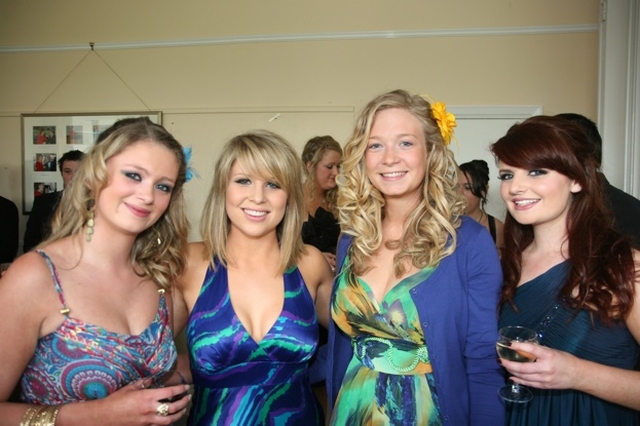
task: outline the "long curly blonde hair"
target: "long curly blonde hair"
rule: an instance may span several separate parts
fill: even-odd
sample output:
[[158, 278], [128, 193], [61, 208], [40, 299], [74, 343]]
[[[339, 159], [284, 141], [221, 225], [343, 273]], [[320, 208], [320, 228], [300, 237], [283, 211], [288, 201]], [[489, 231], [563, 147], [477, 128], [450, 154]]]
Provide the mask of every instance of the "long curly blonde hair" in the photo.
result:
[[202, 214], [201, 231], [204, 247], [204, 256], [212, 262], [215, 255], [225, 267], [229, 262], [227, 245], [230, 223], [226, 209], [226, 198], [229, 181], [229, 173], [236, 161], [241, 162], [246, 169], [253, 174], [274, 180], [287, 194], [287, 203], [284, 217], [276, 229], [280, 249], [281, 261], [279, 272], [283, 273], [289, 268], [295, 265], [305, 251], [301, 236], [301, 231], [304, 214], [304, 200], [301, 182], [302, 172], [302, 164], [293, 147], [281, 136], [266, 130], [255, 130], [234, 137], [226, 143], [215, 165], [213, 182]]
[[129, 146], [142, 141], [150, 141], [164, 146], [175, 155], [179, 168], [169, 205], [163, 215], [149, 228], [142, 232], [136, 237], [129, 256], [132, 265], [140, 276], [152, 280], [162, 288], [168, 289], [173, 281], [183, 272], [186, 262], [186, 249], [189, 227], [183, 193], [183, 186], [186, 176], [186, 163], [182, 147], [178, 141], [161, 125], [153, 123], [145, 116], [135, 120], [129, 119], [124, 125], [118, 121], [104, 133], [109, 135], [91, 148], [75, 174], [71, 186], [66, 189], [52, 220], [52, 232], [48, 239], [39, 246], [43, 246], [65, 237], [81, 233], [90, 216], [90, 212], [100, 192], [108, 183], [107, 163], [109, 159], [119, 154]]
[[422, 187], [422, 197], [417, 207], [409, 214], [401, 239], [385, 243], [391, 249], [399, 249], [394, 258], [394, 273], [397, 278], [406, 272], [406, 262], [410, 261], [413, 266], [420, 269], [436, 265], [456, 249], [456, 230], [460, 225], [460, 216], [464, 214], [465, 205], [462, 197], [457, 190], [457, 172], [453, 154], [444, 144], [440, 131], [431, 111], [431, 105], [423, 97], [400, 90], [396, 90], [381, 95], [370, 101], [360, 114], [352, 134], [345, 146], [341, 173], [337, 179], [339, 186], [337, 202], [340, 222], [343, 232], [354, 237], [349, 255], [352, 272], [357, 275], [362, 275], [370, 269], [369, 258], [382, 244], [381, 222], [384, 216], [385, 201], [381, 193], [372, 185], [367, 176], [365, 166], [365, 154], [373, 124], [379, 111], [396, 108], [406, 110], [419, 120], [423, 127], [426, 143], [426, 173]]

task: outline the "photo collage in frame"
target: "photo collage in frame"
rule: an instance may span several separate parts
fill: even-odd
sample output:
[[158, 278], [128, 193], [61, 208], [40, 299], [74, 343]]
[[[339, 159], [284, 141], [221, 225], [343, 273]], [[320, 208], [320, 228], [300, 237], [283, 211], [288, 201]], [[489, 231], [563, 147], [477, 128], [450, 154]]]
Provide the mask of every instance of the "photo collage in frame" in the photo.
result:
[[87, 152], [95, 142], [100, 133], [120, 119], [145, 116], [155, 123], [161, 124], [162, 113], [158, 111], [146, 112], [106, 113], [65, 114], [22, 114], [23, 177], [23, 214], [29, 214], [33, 205], [35, 198], [43, 194], [63, 190], [63, 182], [59, 168], [58, 159], [68, 151], [75, 150]]

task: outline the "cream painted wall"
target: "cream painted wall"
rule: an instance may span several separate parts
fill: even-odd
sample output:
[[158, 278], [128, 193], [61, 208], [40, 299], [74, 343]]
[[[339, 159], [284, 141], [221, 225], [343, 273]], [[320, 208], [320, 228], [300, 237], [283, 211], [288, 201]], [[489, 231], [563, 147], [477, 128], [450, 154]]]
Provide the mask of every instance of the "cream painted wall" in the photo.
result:
[[597, 23], [599, 2], [592, 0], [482, 0], [402, 0], [398, 2], [386, 0], [326, 0], [319, 2], [304, 0], [237, 0], [232, 2], [203, 0], [180, 2], [169, 0], [113, 0], [102, 2], [88, 2], [80, 0], [35, 0], [23, 1], [1, 0], [0, 5], [0, 38], [2, 46], [60, 44], [72, 44], [93, 41], [97, 43], [104, 42], [203, 38], [217, 36], [348, 31], [416, 29], [432, 28], [495, 27]]
[[[276, 1], [242, 0], [232, 2], [151, 0], [93, 2], [74, 0], [0, 1], [0, 193], [22, 205], [20, 114], [149, 110], [163, 110], [165, 124], [184, 144], [196, 147], [196, 166], [203, 178], [186, 188], [190, 217], [196, 230], [203, 194], [210, 182], [210, 171], [220, 145], [236, 131], [269, 126], [289, 138], [299, 150], [310, 136], [326, 132], [343, 141], [347, 138], [356, 112], [372, 97], [386, 90], [401, 88], [447, 102], [451, 106], [482, 105], [540, 105], [547, 114], [572, 111], [596, 118], [599, 38], [598, 31], [564, 31], [576, 25], [598, 25], [599, 0], [403, 0], [394, 2], [379, 0]], [[441, 31], [434, 36], [349, 39], [344, 33], [382, 31], [401, 32], [411, 30]], [[197, 39], [210, 43], [177, 47], [124, 48], [136, 42], [185, 41]], [[242, 36], [288, 35], [295, 41], [242, 43]], [[327, 34], [339, 39], [305, 42], [304, 35]], [[485, 140], [460, 139], [460, 150], [467, 146], [487, 145]], [[552, 30], [529, 34], [517, 31], [524, 27]], [[468, 36], [447, 35], [463, 29], [468, 30]], [[88, 42], [96, 42], [96, 51], [90, 52]], [[279, 112], [282, 117], [269, 123], [268, 119]], [[108, 43], [121, 43], [120, 48], [108, 48]], [[488, 28], [496, 35], [482, 35]]]

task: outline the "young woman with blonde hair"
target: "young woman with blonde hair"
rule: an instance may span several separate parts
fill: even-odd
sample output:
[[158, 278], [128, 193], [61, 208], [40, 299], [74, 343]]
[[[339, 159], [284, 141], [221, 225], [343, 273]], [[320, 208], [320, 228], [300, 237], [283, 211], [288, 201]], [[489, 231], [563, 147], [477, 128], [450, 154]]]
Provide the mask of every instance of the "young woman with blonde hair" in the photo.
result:
[[302, 227], [302, 237], [304, 242], [318, 248], [323, 254], [333, 269], [335, 269], [335, 255], [340, 228], [337, 219], [336, 199], [337, 195], [337, 185], [335, 179], [339, 172], [342, 155], [342, 149], [337, 141], [330, 136], [318, 136], [309, 140], [303, 149], [302, 158], [305, 174], [304, 190], [305, 204], [305, 220]]
[[331, 300], [330, 347], [327, 385], [333, 409], [332, 424], [500, 425], [505, 412], [497, 393], [503, 382], [495, 351], [497, 332], [496, 308], [502, 276], [496, 250], [488, 232], [476, 222], [464, 216], [464, 203], [457, 189], [456, 165], [451, 151], [447, 148], [455, 121], [440, 103], [431, 104], [421, 97], [399, 90], [377, 96], [364, 108], [346, 145], [339, 182], [338, 209], [343, 233], [338, 250], [338, 273]]
[[332, 273], [322, 254], [312, 246], [305, 246], [300, 236], [304, 207], [301, 179], [302, 165], [294, 149], [281, 137], [271, 132], [261, 130], [238, 135], [226, 144], [215, 166], [214, 179], [203, 214], [201, 228], [203, 242], [190, 244], [188, 267], [178, 287], [180, 297], [176, 299], [176, 324], [179, 329], [186, 323], [187, 342], [195, 390], [189, 425], [231, 424], [246, 425], [322, 425], [322, 412], [309, 383], [309, 362], [318, 344], [318, 316], [326, 325]]
[[[3, 313], [0, 329], [0, 402], [0, 425], [100, 425], [154, 425], [175, 423], [184, 413], [190, 397], [167, 401], [188, 390], [184, 384], [158, 389], [146, 389], [160, 376], [174, 368], [177, 356], [171, 328], [171, 284], [184, 268], [188, 224], [185, 213], [182, 187], [185, 181], [186, 162], [180, 145], [162, 126], [140, 119], [115, 131], [105, 140], [92, 148], [77, 171], [73, 185], [66, 190], [54, 217], [51, 236], [32, 251], [18, 258], [0, 280], [0, 309]], [[6, 402], [14, 386], [20, 382], [22, 403]]]

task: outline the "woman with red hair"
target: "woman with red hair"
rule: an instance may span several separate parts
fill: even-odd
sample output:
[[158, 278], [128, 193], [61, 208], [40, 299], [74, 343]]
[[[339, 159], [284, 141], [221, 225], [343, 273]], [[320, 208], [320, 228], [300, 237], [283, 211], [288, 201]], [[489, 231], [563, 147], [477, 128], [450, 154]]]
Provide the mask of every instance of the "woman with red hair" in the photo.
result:
[[632, 371], [638, 356], [640, 335], [640, 308], [635, 301], [639, 284], [640, 254], [632, 248], [631, 241], [614, 231], [612, 215], [603, 202], [603, 183], [597, 172], [597, 165], [589, 148], [583, 141], [587, 137], [580, 127], [561, 118], [538, 116], [515, 125], [490, 148], [498, 161], [501, 195], [507, 206], [504, 249], [501, 258], [505, 280], [501, 298], [500, 326], [514, 325], [532, 328], [537, 332], [540, 344], [513, 343], [511, 348], [532, 353], [537, 362], [521, 363], [500, 359], [514, 383], [530, 386], [534, 397], [528, 404], [507, 403], [507, 425], [593, 425], [598, 424], [637, 425], [640, 406], [640, 372]]

